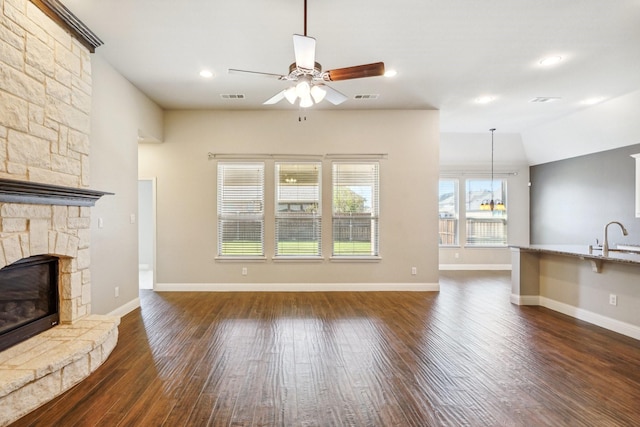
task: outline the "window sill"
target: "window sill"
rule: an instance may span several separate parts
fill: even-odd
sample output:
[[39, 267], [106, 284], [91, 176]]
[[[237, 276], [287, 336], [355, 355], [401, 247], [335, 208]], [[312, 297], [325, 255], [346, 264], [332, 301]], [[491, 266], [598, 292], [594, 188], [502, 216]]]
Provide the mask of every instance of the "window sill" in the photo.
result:
[[214, 257], [215, 261], [226, 262], [245, 262], [250, 261], [263, 262], [267, 260], [267, 258], [263, 256], [216, 256], [218, 257]]
[[379, 262], [383, 259], [379, 256], [334, 256], [330, 257], [330, 262], [350, 262], [354, 263], [367, 262]]
[[463, 247], [466, 249], [500, 249], [509, 248], [509, 245], [477, 245], [469, 246], [471, 245], [467, 245]]
[[322, 262], [326, 259], [321, 256], [276, 256], [270, 259], [275, 262]]

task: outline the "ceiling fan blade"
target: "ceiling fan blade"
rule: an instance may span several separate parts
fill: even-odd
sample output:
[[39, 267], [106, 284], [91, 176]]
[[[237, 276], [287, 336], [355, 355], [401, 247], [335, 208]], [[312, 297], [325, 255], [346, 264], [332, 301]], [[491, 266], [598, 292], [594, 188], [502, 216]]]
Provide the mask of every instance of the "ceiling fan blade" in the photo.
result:
[[256, 75], [273, 78], [276, 78], [280, 80], [283, 80], [287, 77], [279, 74], [252, 71], [236, 69], [228, 69], [228, 73], [231, 74], [249, 74]]
[[338, 105], [342, 103], [348, 99], [348, 97], [342, 93], [334, 89], [329, 86], [322, 84], [321, 86], [326, 92], [324, 99], [333, 104], [334, 105]]
[[315, 58], [316, 38], [304, 36], [303, 35], [293, 34], [294, 53], [297, 67], [307, 70], [314, 70], [315, 62]]
[[376, 63], [368, 64], [337, 69], [326, 71], [323, 76], [330, 81], [336, 81], [378, 76], [384, 75], [385, 69], [383, 62], [378, 62]]
[[275, 104], [279, 102], [283, 99], [285, 98], [285, 90], [283, 90], [272, 97], [263, 103], [263, 105], [270, 105]]

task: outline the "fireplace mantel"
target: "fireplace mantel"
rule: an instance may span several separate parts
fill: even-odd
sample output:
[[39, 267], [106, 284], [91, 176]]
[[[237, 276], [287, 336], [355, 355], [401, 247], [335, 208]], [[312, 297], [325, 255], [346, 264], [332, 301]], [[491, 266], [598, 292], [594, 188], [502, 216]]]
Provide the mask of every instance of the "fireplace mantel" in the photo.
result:
[[38, 204], [73, 206], [94, 206], [97, 200], [106, 195], [113, 195], [114, 193], [93, 190], [81, 188], [77, 188], [23, 181], [4, 179], [0, 178], [0, 202], [13, 203]]

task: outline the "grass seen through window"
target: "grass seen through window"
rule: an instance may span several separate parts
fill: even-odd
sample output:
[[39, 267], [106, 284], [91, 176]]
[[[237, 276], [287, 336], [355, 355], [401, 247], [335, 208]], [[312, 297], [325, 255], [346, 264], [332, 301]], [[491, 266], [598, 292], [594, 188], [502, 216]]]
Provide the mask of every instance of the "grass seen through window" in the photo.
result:
[[[222, 255], [229, 256], [262, 256], [262, 251], [261, 242], [241, 241], [228, 241], [222, 243]], [[317, 251], [317, 241], [278, 241], [280, 255], [293, 256], [298, 256], [315, 255]], [[371, 242], [355, 241], [335, 241], [333, 247], [333, 255], [371, 255]]]

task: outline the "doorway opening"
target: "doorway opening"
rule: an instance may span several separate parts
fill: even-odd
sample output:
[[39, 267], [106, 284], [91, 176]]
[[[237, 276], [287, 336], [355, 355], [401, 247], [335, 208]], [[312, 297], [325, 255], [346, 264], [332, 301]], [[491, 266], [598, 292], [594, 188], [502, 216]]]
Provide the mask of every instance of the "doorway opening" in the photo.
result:
[[139, 276], [139, 289], [154, 289], [156, 278], [156, 244], [155, 240], [156, 232], [156, 178], [140, 178], [138, 181], [138, 220]]

